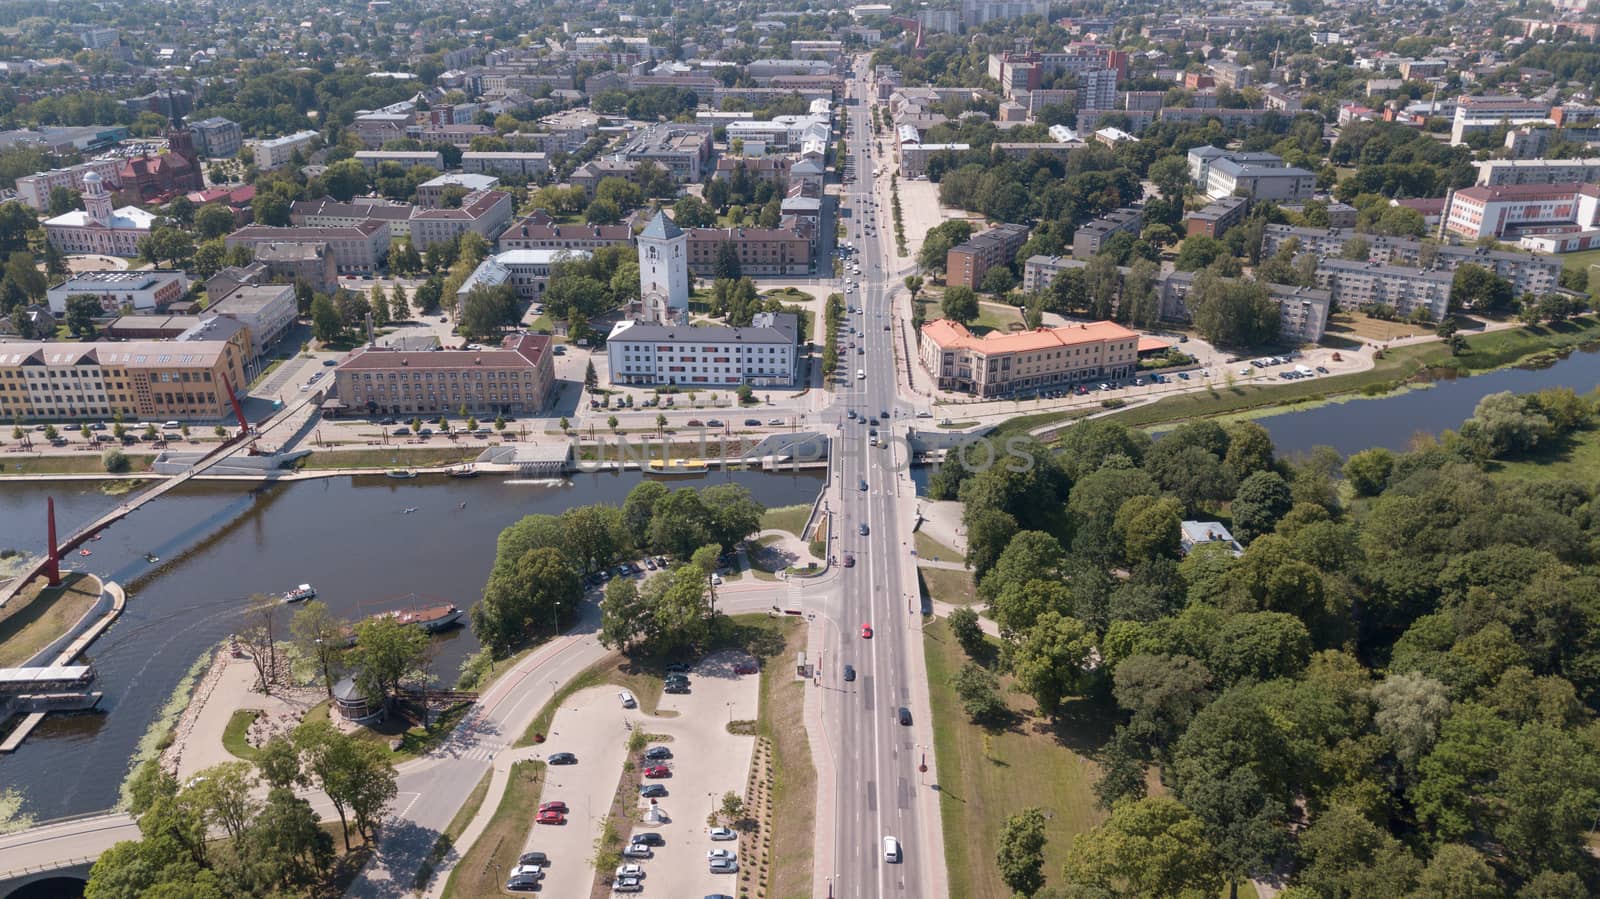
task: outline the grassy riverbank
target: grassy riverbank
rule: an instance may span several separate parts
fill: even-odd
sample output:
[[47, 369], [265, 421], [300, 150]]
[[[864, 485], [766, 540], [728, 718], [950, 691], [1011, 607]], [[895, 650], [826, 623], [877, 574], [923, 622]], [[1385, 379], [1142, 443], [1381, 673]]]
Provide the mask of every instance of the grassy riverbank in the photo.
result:
[[[107, 473], [100, 453], [79, 453], [75, 454], [0, 454], [0, 476], [68, 474], [100, 474], [112, 479], [118, 476]], [[131, 454], [127, 456], [130, 472], [142, 472], [148, 469], [154, 455]]]
[[1449, 370], [1461, 375], [1477, 374], [1520, 362], [1543, 353], [1559, 352], [1600, 340], [1600, 317], [1586, 316], [1567, 322], [1502, 330], [1467, 336], [1467, 351], [1453, 357], [1443, 341], [1391, 349], [1372, 369], [1358, 373], [1294, 381], [1267, 387], [1243, 384], [1170, 397], [1114, 415], [1114, 419], [1134, 428], [1260, 410], [1291, 411], [1352, 394], [1384, 395], [1430, 370]]
[[59, 588], [50, 588], [42, 578], [24, 588], [21, 594], [0, 610], [0, 667], [16, 667], [22, 665], [68, 631], [99, 599], [101, 588], [100, 579], [88, 574], [67, 574]]
[[480, 897], [501, 895], [501, 878], [514, 867], [531, 827], [542, 789], [546, 763], [538, 760], [524, 760], [513, 764], [507, 786], [488, 825], [458, 864], [452, 869], [443, 891], [444, 897]]

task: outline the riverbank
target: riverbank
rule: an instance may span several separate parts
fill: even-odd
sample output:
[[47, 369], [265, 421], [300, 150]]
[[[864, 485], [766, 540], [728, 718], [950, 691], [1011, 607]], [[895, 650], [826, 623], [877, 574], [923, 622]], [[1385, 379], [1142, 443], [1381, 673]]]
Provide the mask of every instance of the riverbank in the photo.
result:
[[1542, 354], [1563, 353], [1600, 340], [1600, 317], [1590, 315], [1565, 322], [1492, 331], [1466, 337], [1467, 349], [1455, 356], [1444, 341], [1420, 343], [1389, 350], [1371, 368], [1357, 373], [1293, 381], [1271, 387], [1239, 384], [1175, 396], [1107, 416], [1131, 427], [1145, 427], [1243, 413], [1256, 417], [1308, 409], [1337, 400], [1387, 396], [1409, 384], [1419, 384], [1436, 377], [1457, 377], [1481, 374], [1532, 360]]
[[23, 588], [22, 593], [0, 608], [0, 669], [24, 665], [70, 631], [99, 600], [102, 590], [101, 579], [89, 574], [64, 574], [61, 587], [50, 587], [42, 578]]

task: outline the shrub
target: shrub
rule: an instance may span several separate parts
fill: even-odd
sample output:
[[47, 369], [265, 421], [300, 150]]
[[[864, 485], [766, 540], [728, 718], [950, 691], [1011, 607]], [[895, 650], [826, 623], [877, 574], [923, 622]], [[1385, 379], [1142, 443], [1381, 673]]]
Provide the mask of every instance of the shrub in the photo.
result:
[[115, 448], [107, 448], [102, 455], [102, 463], [106, 472], [116, 474], [127, 473], [130, 469], [130, 462], [126, 455], [120, 450]]

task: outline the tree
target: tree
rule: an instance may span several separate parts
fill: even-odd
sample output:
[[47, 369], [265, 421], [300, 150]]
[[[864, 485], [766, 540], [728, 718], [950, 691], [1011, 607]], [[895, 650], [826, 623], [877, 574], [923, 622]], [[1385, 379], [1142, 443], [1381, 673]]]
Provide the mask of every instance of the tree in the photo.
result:
[[196, 235], [200, 241], [209, 241], [223, 237], [234, 230], [235, 220], [233, 212], [221, 204], [209, 203], [200, 207], [195, 213], [194, 224]]
[[381, 812], [397, 794], [396, 774], [383, 749], [375, 744], [340, 732], [326, 720], [303, 723], [294, 732], [293, 739], [315, 784], [328, 796], [340, 818], [347, 851], [349, 847], [349, 817], [355, 816], [358, 832], [369, 836]]
[[1293, 505], [1289, 484], [1275, 471], [1257, 471], [1244, 479], [1234, 497], [1232, 504], [1234, 526], [1232, 532], [1241, 543], [1248, 544], [1262, 534], [1269, 533]]
[[617, 223], [621, 217], [621, 211], [615, 202], [600, 197], [591, 202], [585, 211], [585, 221], [592, 225], [605, 225]]
[[922, 276], [918, 275], [907, 275], [903, 280], [904, 285], [911, 295], [912, 302], [915, 303], [917, 296], [923, 288], [925, 282]]
[[999, 692], [999, 683], [994, 674], [981, 666], [968, 661], [950, 681], [971, 721], [981, 725], [995, 722], [1004, 717], [1008, 710]]
[[626, 578], [616, 578], [606, 585], [604, 601], [601, 605], [601, 620], [599, 640], [603, 646], [626, 653], [630, 652], [643, 637], [648, 627], [649, 603], [645, 602], [635, 582]]
[[[308, 802], [287, 788], [277, 787], [268, 791], [266, 801], [245, 836], [241, 855], [267, 871], [266, 879], [280, 890], [293, 884], [309, 882], [324, 875], [331, 866], [334, 855], [332, 837], [321, 828], [319, 819]], [[280, 738], [280, 742], [288, 746], [288, 741]]]
[[1177, 257], [1174, 264], [1178, 271], [1194, 271], [1207, 268], [1220, 258], [1230, 254], [1224, 241], [1202, 234], [1194, 234], [1187, 237], [1180, 243]]
[[1219, 778], [1203, 778], [1186, 781], [1182, 786], [1179, 799], [1204, 822], [1207, 837], [1216, 849], [1229, 884], [1230, 899], [1236, 899], [1238, 883], [1267, 867], [1286, 847], [1287, 833], [1284, 823], [1286, 804], [1263, 787], [1255, 771], [1247, 767], [1232, 770]]
[[1548, 441], [1552, 431], [1551, 423], [1540, 411], [1525, 399], [1507, 391], [1485, 395], [1475, 408], [1473, 417], [1464, 422], [1460, 430], [1462, 440], [1473, 456], [1484, 460], [1502, 458], [1528, 452]]
[[673, 207], [673, 220], [681, 228], [710, 227], [716, 224], [716, 214], [701, 199], [692, 195], [686, 195], [676, 201]]
[[992, 295], [998, 300], [1015, 287], [1016, 281], [1009, 268], [1002, 265], [996, 265], [986, 271], [980, 283], [980, 289], [984, 292]]
[[94, 320], [104, 314], [98, 300], [92, 296], [77, 293], [68, 299], [65, 319], [69, 332], [81, 339], [91, 338], [96, 332]]
[[977, 613], [969, 607], [963, 606], [953, 610], [947, 618], [947, 623], [953, 636], [969, 657], [975, 657], [985, 649], [985, 641]]
[[708, 513], [698, 493], [690, 488], [681, 488], [659, 498], [654, 504], [646, 542], [652, 551], [671, 555], [681, 560], [689, 558], [696, 549], [711, 541], [711, 530]]
[[999, 836], [996, 860], [1002, 879], [1010, 889], [1024, 896], [1031, 896], [1043, 886], [1044, 847], [1046, 843], [1044, 814], [1040, 808], [1030, 807], [1008, 817]]
[[383, 615], [362, 620], [355, 626], [356, 644], [350, 653], [350, 663], [357, 684], [366, 696], [377, 699], [387, 706], [392, 698], [400, 692], [401, 682], [420, 668], [428, 649], [429, 637], [423, 630], [402, 622], [393, 616]]
[[1136, 654], [1120, 661], [1116, 666], [1113, 678], [1113, 694], [1119, 707], [1131, 715], [1126, 729], [1130, 736], [1161, 750], [1175, 742], [1185, 731], [1196, 713], [1212, 700], [1211, 673], [1202, 662], [1187, 655], [1164, 655]]
[[1510, 282], [1484, 267], [1471, 263], [1463, 263], [1454, 272], [1450, 297], [1450, 305], [1452, 309], [1491, 313], [1502, 311], [1509, 308], [1515, 299], [1514, 290]]
[[1183, 503], [1171, 496], [1156, 497], [1141, 495], [1130, 498], [1119, 508], [1115, 521], [1116, 531], [1123, 536], [1123, 555], [1126, 561], [1134, 565], [1159, 557], [1176, 558], [1181, 550], [1181, 524], [1183, 516]]
[[390, 310], [387, 295], [380, 286], [374, 285], [370, 292], [369, 303], [373, 316], [372, 322], [375, 327], [387, 326], [391, 320]]
[[297, 649], [302, 657], [313, 660], [324, 682], [327, 695], [332, 699], [334, 680], [340, 669], [345, 630], [345, 626], [332, 615], [324, 603], [313, 599], [304, 604], [294, 615], [290, 623], [291, 632], [294, 636]]
[[185, 791], [199, 810], [207, 827], [223, 829], [231, 840], [239, 841], [259, 807], [251, 792], [258, 781], [250, 762], [238, 761], [219, 764], [205, 769], [195, 777]]
[[738, 280], [742, 274], [742, 264], [737, 250], [732, 241], [724, 241], [719, 244], [714, 264], [714, 278], [721, 279]]
[[394, 321], [401, 322], [406, 321], [410, 316], [411, 309], [404, 286], [397, 280], [390, 294], [389, 309], [391, 317]]
[[570, 611], [575, 611], [582, 591], [577, 565], [551, 545], [527, 550], [508, 559], [498, 559], [485, 587], [482, 601], [472, 609], [471, 616], [474, 631], [482, 642], [500, 649], [509, 649], [525, 638], [530, 631], [558, 621], [560, 608], [564, 606]]
[[193, 238], [189, 233], [170, 226], [162, 226], [156, 228], [147, 236], [138, 242], [138, 250], [139, 258], [156, 265], [162, 260], [168, 260], [174, 268], [178, 268], [195, 253], [195, 244]]
[[1268, 294], [1265, 286], [1258, 283], [1222, 278], [1208, 271], [1201, 271], [1196, 277], [1188, 296], [1188, 305], [1192, 313], [1196, 330], [1209, 341], [1226, 346], [1254, 346], [1277, 338], [1279, 330], [1279, 310]]
[[1183, 899], [1216, 895], [1221, 887], [1220, 864], [1215, 850], [1204, 834], [1203, 824], [1176, 800], [1163, 797], [1119, 804], [1105, 823], [1074, 838], [1064, 869], [1064, 877], [1075, 886], [1098, 889], [1101, 896], [1147, 897], [1151, 899]]
[[1079, 688], [1083, 674], [1087, 671], [1094, 650], [1095, 636], [1081, 621], [1048, 610], [1041, 615], [1012, 652], [1012, 667], [1019, 687], [1035, 699], [1043, 713], [1054, 715], [1065, 697]]
[[1499, 899], [1506, 894], [1493, 870], [1482, 855], [1471, 847], [1459, 844], [1448, 844], [1438, 848], [1417, 879], [1417, 888], [1407, 899]]
[[584, 385], [586, 389], [592, 391], [597, 387], [598, 383], [597, 374], [592, 359], [587, 362], [584, 374]]
[[706, 512], [706, 524], [710, 541], [720, 547], [723, 552], [730, 551], [747, 536], [759, 530], [765, 508], [752, 498], [747, 488], [733, 483], [709, 486], [699, 492], [699, 499]]
[[1177, 155], [1171, 155], [1158, 160], [1151, 164], [1147, 172], [1148, 179], [1157, 186], [1163, 197], [1171, 202], [1177, 203], [1183, 199], [1191, 184], [1191, 179], [1186, 159]]
[[1386, 488], [1394, 465], [1394, 453], [1387, 448], [1377, 447], [1353, 454], [1345, 462], [1342, 468], [1342, 472], [1346, 480], [1359, 496], [1376, 496]]
[[1334, 805], [1317, 816], [1301, 836], [1299, 843], [1300, 853], [1305, 864], [1297, 880], [1320, 896], [1338, 899], [1361, 899], [1365, 897], [1403, 896], [1413, 887], [1422, 866], [1399, 842], [1348, 806]]
[[622, 523], [635, 545], [643, 546], [647, 544], [647, 539], [656, 504], [671, 492], [666, 486], [658, 481], [644, 480], [631, 489], [624, 501], [622, 509]]
[[946, 287], [941, 304], [942, 313], [945, 318], [965, 324], [979, 318], [979, 305], [976, 294], [969, 288], [959, 285]]
[[326, 344], [339, 340], [343, 336], [345, 324], [335, 308], [332, 301], [327, 295], [317, 294], [312, 303], [311, 310], [313, 336], [321, 343]]
[[497, 336], [508, 326], [516, 324], [518, 303], [515, 287], [507, 282], [499, 285], [481, 284], [473, 287], [462, 301], [458, 318], [461, 332], [470, 339], [484, 339]]

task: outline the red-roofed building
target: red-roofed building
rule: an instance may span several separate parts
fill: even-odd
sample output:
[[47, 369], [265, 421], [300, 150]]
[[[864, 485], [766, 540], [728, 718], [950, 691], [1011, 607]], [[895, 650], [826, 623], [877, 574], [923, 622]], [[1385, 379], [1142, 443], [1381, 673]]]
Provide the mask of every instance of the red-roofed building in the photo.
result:
[[519, 334], [506, 337], [498, 349], [409, 351], [372, 347], [358, 349], [342, 360], [334, 371], [334, 394], [343, 409], [361, 414], [428, 415], [465, 408], [480, 418], [510, 413], [538, 413], [544, 408], [554, 381], [551, 338], [545, 335]]
[[204, 189], [204, 180], [198, 154], [195, 150], [192, 133], [186, 126], [168, 129], [169, 152], [163, 154], [134, 157], [123, 163], [116, 179], [121, 191], [133, 202], [164, 202], [177, 194]]
[[1452, 192], [1447, 199], [1443, 213], [1444, 229], [1467, 240], [1542, 232], [1590, 230], [1600, 225], [1600, 186], [1576, 183], [1560, 184], [1527, 184], [1469, 187]]
[[940, 389], [966, 392], [983, 397], [1129, 377], [1137, 369], [1139, 334], [1109, 320], [1004, 334], [996, 332], [978, 338], [959, 322], [942, 319], [924, 324], [919, 354], [923, 365], [934, 376]]

